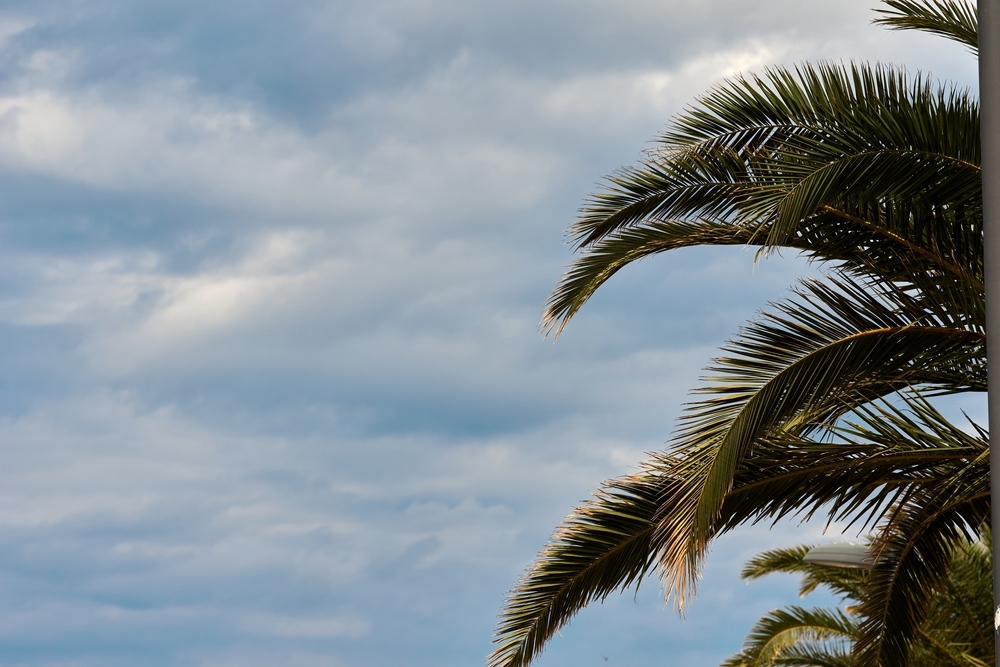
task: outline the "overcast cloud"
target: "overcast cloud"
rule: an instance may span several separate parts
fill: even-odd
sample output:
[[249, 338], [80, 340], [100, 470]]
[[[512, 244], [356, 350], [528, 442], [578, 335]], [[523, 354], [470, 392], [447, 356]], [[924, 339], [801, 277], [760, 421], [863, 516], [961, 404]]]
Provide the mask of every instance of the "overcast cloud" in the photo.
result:
[[[753, 265], [753, 254], [739, 249], [694, 251], [651, 260], [618, 275], [553, 344], [535, 329], [543, 302], [570, 257], [563, 231], [601, 176], [635, 160], [673, 114], [726, 76], [779, 63], [849, 58], [900, 62], [971, 86], [976, 62], [957, 45], [871, 27], [871, 2], [503, 0], [375, 0], [368, 2], [6, 1], [0, 4], [0, 450], [0, 665], [473, 665], [482, 663], [503, 596], [561, 518], [604, 479], [626, 473], [666, 440], [684, 397], [717, 346], [807, 268], [793, 256]], [[537, 665], [713, 665], [733, 651], [759, 613], [794, 599], [793, 580], [740, 583], [740, 561], [761, 548], [819, 538], [822, 526], [744, 529], [719, 543], [698, 599], [683, 621], [664, 605], [655, 583], [582, 613]]]

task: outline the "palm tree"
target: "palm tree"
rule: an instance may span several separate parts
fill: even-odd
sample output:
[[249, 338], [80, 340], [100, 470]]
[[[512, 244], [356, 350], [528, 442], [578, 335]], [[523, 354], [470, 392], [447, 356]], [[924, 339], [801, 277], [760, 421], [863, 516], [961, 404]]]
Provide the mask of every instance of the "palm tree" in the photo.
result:
[[[769, 612], [755, 624], [740, 651], [722, 663], [721, 667], [852, 667], [851, 647], [861, 634], [856, 612], [868, 591], [869, 573], [863, 569], [847, 569], [808, 562], [805, 557], [810, 550], [809, 545], [763, 552], [747, 563], [741, 575], [745, 579], [752, 580], [777, 572], [803, 574], [800, 595], [804, 596], [821, 587], [828, 588], [844, 602], [850, 602], [844, 610], [793, 606]], [[990, 627], [992, 603], [991, 595], [992, 559], [987, 540], [977, 542], [959, 541], [950, 548], [951, 567], [943, 590], [932, 602], [912, 647], [909, 664], [913, 667], [985, 667], [994, 663], [994, 646]]]
[[[507, 599], [497, 630], [490, 667], [526, 666], [553, 634], [585, 605], [636, 584], [654, 570], [679, 606], [691, 596], [711, 539], [741, 524], [818, 514], [875, 529], [869, 591], [861, 605], [855, 665], [904, 665], [935, 593], [945, 586], [950, 543], [973, 535], [989, 516], [988, 442], [982, 429], [963, 430], [939, 415], [926, 396], [986, 389], [978, 101], [968, 93], [886, 65], [812, 64], [731, 80], [708, 93], [673, 122], [644, 160], [611, 176], [605, 189], [591, 198], [570, 230], [580, 252], [549, 300], [542, 326], [558, 334], [593, 292], [623, 266], [652, 254], [699, 245], [753, 245], [763, 255], [789, 247], [824, 265], [825, 278], [801, 281], [791, 295], [745, 326], [715, 361], [698, 400], [687, 409], [668, 450], [652, 457], [638, 473], [607, 482], [591, 501], [571, 512]], [[887, 0], [878, 22], [894, 29], [921, 29], [957, 40], [976, 51], [976, 9], [944, 0]]]

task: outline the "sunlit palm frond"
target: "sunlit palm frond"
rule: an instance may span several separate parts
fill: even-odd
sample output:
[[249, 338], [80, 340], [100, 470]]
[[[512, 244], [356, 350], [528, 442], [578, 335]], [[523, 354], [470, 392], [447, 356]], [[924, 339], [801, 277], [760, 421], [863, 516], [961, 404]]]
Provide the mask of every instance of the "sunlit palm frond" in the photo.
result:
[[549, 638], [579, 610], [590, 602], [607, 597], [610, 593], [638, 584], [654, 563], [654, 551], [650, 545], [657, 500], [670, 480], [644, 473], [607, 482], [593, 499], [575, 510], [565, 520], [508, 597], [501, 613], [494, 640], [495, 649], [488, 659], [489, 667], [519, 667], [528, 664]]
[[[830, 428], [840, 439], [762, 444], [742, 466], [723, 505], [718, 527], [723, 532], [742, 523], [812, 511], [838, 512], [836, 519], [869, 509], [874, 518], [903, 491], [936, 485], [956, 477], [958, 469], [981, 464], [986, 446], [982, 434], [965, 432], [950, 424], [928, 404], [915, 397], [910, 402], [918, 407], [913, 415], [889, 404], [855, 411], [854, 423]], [[691, 462], [678, 454], [657, 454], [643, 473], [610, 482], [589, 502], [570, 515], [511, 594], [501, 614], [491, 666], [526, 666], [553, 633], [587, 603], [637, 583], [655, 564], [656, 545], [652, 543], [656, 516], [671, 514], [671, 505], [678, 497], [677, 475], [690, 468]], [[817, 581], [841, 593], [855, 590], [857, 572], [828, 575], [835, 568], [807, 565]], [[770, 570], [793, 571], [799, 552], [774, 552], [752, 562], [753, 571], [760, 575]]]

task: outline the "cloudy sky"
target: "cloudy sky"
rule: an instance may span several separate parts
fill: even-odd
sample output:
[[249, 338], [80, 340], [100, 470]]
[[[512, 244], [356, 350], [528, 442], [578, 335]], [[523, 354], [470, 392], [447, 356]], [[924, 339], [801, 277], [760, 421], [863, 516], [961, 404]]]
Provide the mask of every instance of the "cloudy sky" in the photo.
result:
[[[976, 64], [960, 47], [928, 37], [887, 32], [871, 25], [871, 0], [627, 0], [400, 0], [275, 2], [268, 0], [3, 0], [0, 11], [0, 665], [464, 666], [482, 664], [503, 596], [561, 518], [606, 478], [626, 473], [667, 439], [679, 406], [717, 346], [807, 268], [793, 256], [758, 264], [742, 249], [695, 251], [650, 260], [615, 277], [554, 343], [536, 330], [542, 304], [571, 255], [563, 231], [601, 176], [635, 160], [674, 114], [724, 77], [776, 63], [849, 58], [893, 61], [972, 85]], [[760, 548], [820, 538], [820, 526], [742, 530], [716, 545], [699, 597], [684, 620], [665, 607], [655, 583], [582, 612], [537, 662], [540, 667], [618, 665], [712, 666], [733, 651], [760, 612], [794, 600], [795, 581], [738, 582], [739, 563]]]

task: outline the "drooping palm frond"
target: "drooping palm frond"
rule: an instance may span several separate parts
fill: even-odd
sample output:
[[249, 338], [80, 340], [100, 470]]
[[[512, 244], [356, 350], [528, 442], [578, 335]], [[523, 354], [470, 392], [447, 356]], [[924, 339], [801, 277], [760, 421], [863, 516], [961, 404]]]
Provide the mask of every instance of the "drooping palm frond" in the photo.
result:
[[946, 37], [964, 44], [974, 53], [978, 54], [978, 18], [976, 5], [974, 3], [936, 0], [883, 0], [889, 9], [875, 10], [884, 16], [873, 21], [894, 30], [919, 30]]
[[[862, 526], [874, 524], [892, 504], [914, 489], [967, 475], [970, 468], [977, 470], [984, 468], [982, 440], [966, 435], [950, 437], [951, 428], [942, 428], [941, 437], [908, 438], [898, 430], [897, 437], [887, 441], [791, 440], [762, 441], [736, 471], [730, 491], [724, 496], [718, 517], [711, 526], [704, 541], [695, 542], [696, 549], [692, 550], [691, 499], [680, 483], [661, 498], [654, 543], [660, 555], [662, 578], [669, 591], [682, 596], [681, 585], [693, 586], [708, 540], [741, 525], [790, 517], [809, 518], [818, 512], [832, 520], [860, 521]], [[680, 468], [675, 462], [676, 455], [663, 455], [660, 464], [665, 472], [685, 481], [690, 475], [690, 461]], [[893, 419], [892, 407], [854, 413], [874, 421]]]
[[[638, 258], [680, 247], [716, 243], [792, 247], [806, 252], [810, 257], [894, 279], [932, 275], [957, 279], [975, 292], [981, 292], [981, 203], [977, 102], [965, 92], [933, 85], [925, 78], [908, 79], [904, 72], [879, 66], [831, 64], [769, 71], [763, 76], [736, 79], [701, 98], [698, 106], [679, 117], [643, 163], [612, 176], [608, 189], [594, 196], [570, 231], [581, 251], [548, 301], [542, 327], [558, 333], [596, 289], [614, 273]], [[940, 223], [946, 220], [958, 233], [941, 233]]]
[[[685, 456], [679, 468], [670, 473], [680, 480], [671, 496], [663, 498], [656, 539], [666, 591], [682, 600], [695, 581], [709, 540], [718, 533], [726, 497], [736, 489], [740, 470], [754, 456], [765, 456], [767, 446], [778, 456], [789, 456], [792, 441], [824, 427], [851, 409], [909, 386], [922, 386], [952, 391], [982, 389], [985, 376], [982, 332], [955, 326], [947, 311], [932, 315], [923, 303], [896, 289], [869, 290], [846, 279], [831, 279], [827, 282], [806, 281], [796, 298], [774, 306], [779, 312], [766, 314], [743, 329], [739, 338], [727, 348], [733, 355], [716, 360], [710, 385], [700, 390], [709, 397], [690, 405], [672, 447]], [[788, 510], [770, 504], [769, 511], [785, 514]]]
[[[921, 416], [908, 415], [889, 405], [857, 412], [857, 424], [832, 429], [840, 438], [764, 444], [737, 473], [733, 491], [726, 497], [720, 518], [719, 533], [748, 522], [819, 511], [827, 512], [839, 519], [866, 512], [872, 521], [899, 496], [899, 492], [948, 480], [971, 461], [981, 466], [984, 442], [979, 434], [970, 435], [951, 425], [929, 405], [923, 404]], [[656, 566], [654, 532], [659, 513], [669, 515], [680, 477], [690, 462], [676, 452], [658, 454], [640, 475], [626, 477], [607, 484], [593, 501], [573, 511], [508, 598], [498, 626], [495, 650], [488, 663], [496, 667], [526, 666], [546, 641], [584, 605], [637, 583], [643, 574]], [[750, 563], [760, 576], [794, 559], [795, 555], [778, 551]], [[840, 592], [853, 592], [858, 573], [844, 573], [838, 589], [836, 575], [828, 575], [822, 583]], [[832, 569], [810, 564], [801, 566], [819, 580]], [[866, 442], [853, 440], [865, 434]], [[807, 576], [805, 585], [816, 586]]]
[[561, 525], [506, 600], [495, 635], [496, 648], [486, 662], [492, 667], [526, 665], [541, 649], [547, 640], [581, 608], [592, 601], [605, 598], [612, 592], [637, 585], [654, 564], [654, 551], [650, 546], [657, 501], [669, 479], [642, 473], [607, 482], [591, 501], [576, 509]]
[[888, 403], [872, 404], [854, 409], [847, 424], [827, 427], [827, 436], [816, 440], [762, 442], [738, 471], [720, 514], [718, 530], [723, 532], [741, 524], [790, 516], [811, 516], [819, 511], [831, 520], [861, 522], [862, 527], [874, 525], [883, 515], [883, 510], [912, 490], [952, 481], [964, 474], [979, 476], [986, 467], [987, 439], [982, 432], [970, 434], [953, 425], [918, 395], [910, 395], [904, 409]]
[[[681, 435], [689, 440], [672, 453], [654, 456], [650, 470], [639, 477], [616, 481], [568, 519], [509, 598], [498, 632], [491, 665], [522, 665], [581, 607], [631, 583], [666, 553], [673, 558], [661, 571], [679, 597], [697, 574], [702, 552], [691, 553], [694, 537], [704, 545], [711, 537], [744, 523], [817, 511], [821, 508], [838, 511], [837, 519], [863, 509], [874, 517], [894, 499], [898, 484], [952, 476], [956, 466], [980, 453], [958, 428], [949, 430], [905, 421], [887, 408], [864, 413], [864, 402], [915, 384], [953, 391], [982, 388], [982, 333], [962, 328], [960, 316], [890, 286], [874, 292], [843, 277], [824, 282], [807, 281], [797, 296], [750, 325], [729, 348], [733, 355], [717, 362], [714, 395], [696, 408]], [[729, 487], [721, 493], [718, 514], [704, 534], [693, 537], [691, 516], [718, 454], [718, 445], [761, 389], [805, 357], [873, 332], [886, 334], [883, 356], [877, 344], [832, 365], [835, 354], [816, 364], [819, 380], [804, 372], [788, 383], [800, 389], [774, 392], [777, 404], [760, 408], [758, 433], [751, 438], [749, 454], [735, 465]], [[866, 430], [841, 429], [840, 441], [803, 439], [814, 430], [828, 436], [831, 421], [853, 407], [873, 425]], [[923, 421], [942, 418], [926, 406]]]
[[[978, 170], [980, 146], [966, 132], [978, 128], [978, 103], [967, 92], [935, 84], [927, 77], [909, 77], [903, 70], [880, 65], [833, 63], [767, 70], [764, 75], [736, 77], [699, 98], [697, 105], [674, 119], [646, 160], [609, 178], [609, 188], [593, 196], [569, 232], [583, 248], [621, 228], [659, 219], [728, 219], [742, 223], [763, 223], [786, 196], [781, 186], [800, 181], [820, 167], [848, 157], [911, 154], [942, 162], [941, 182], [965, 182], [967, 169]], [[896, 176], [891, 192], [922, 182], [921, 167], [916, 175]], [[970, 184], [952, 189], [935, 186], [935, 193], [951, 198], [976, 185]], [[867, 186], [869, 193], [886, 189], [882, 186]], [[839, 200], [847, 194], [839, 190], [833, 195]]]

